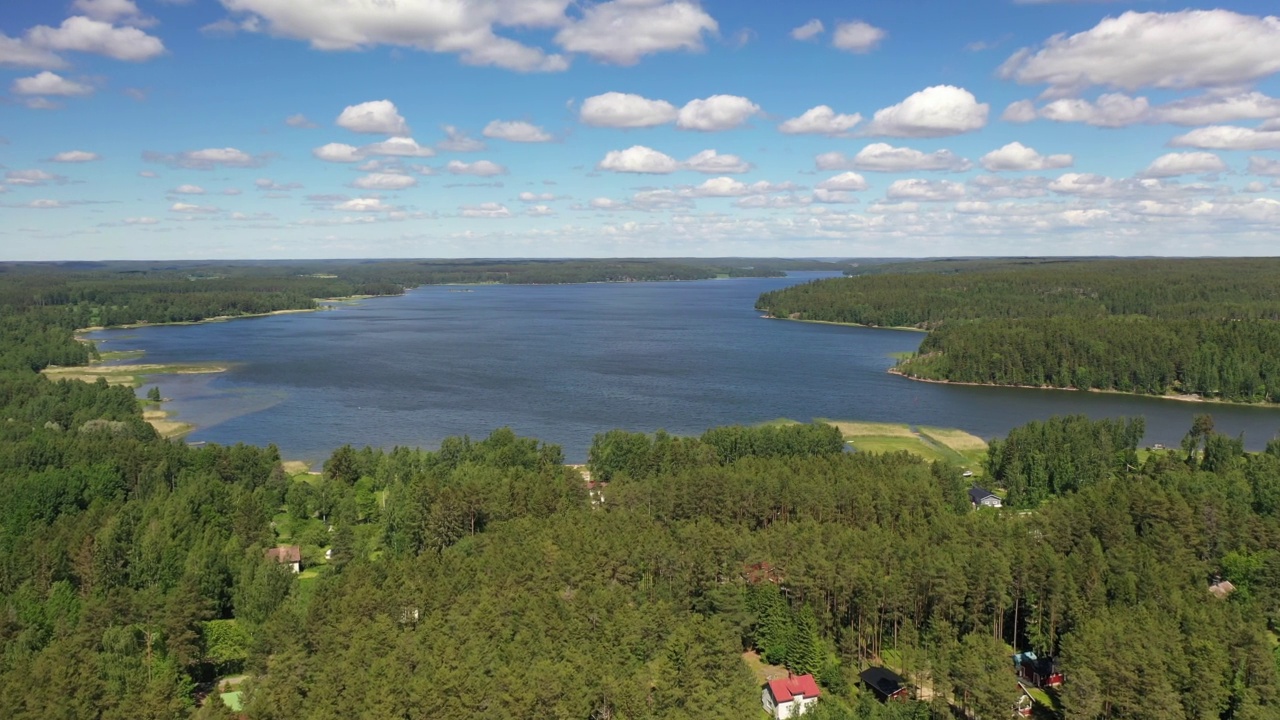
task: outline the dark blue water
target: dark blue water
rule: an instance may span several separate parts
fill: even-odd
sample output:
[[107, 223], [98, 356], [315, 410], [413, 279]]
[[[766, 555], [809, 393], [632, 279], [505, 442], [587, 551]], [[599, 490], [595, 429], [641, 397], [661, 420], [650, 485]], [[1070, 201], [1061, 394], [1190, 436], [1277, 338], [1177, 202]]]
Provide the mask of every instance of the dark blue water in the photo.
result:
[[887, 374], [894, 353], [916, 349], [923, 334], [760, 319], [753, 306], [760, 293], [820, 275], [811, 273], [784, 279], [741, 279], [680, 283], [596, 284], [557, 286], [478, 286], [467, 292], [439, 286], [416, 289], [402, 297], [374, 299], [325, 311], [193, 325], [102, 331], [91, 336], [110, 350], [143, 349], [151, 363], [227, 362], [232, 370], [218, 375], [155, 376], [177, 419], [198, 425], [188, 441], [275, 443], [286, 457], [318, 461], [341, 444], [436, 447], [443, 437], [465, 434], [480, 438], [499, 426], [563, 446], [570, 461], [583, 461], [593, 435], [612, 428], [694, 434], [716, 425], [760, 422], [781, 417], [874, 420], [962, 428], [990, 439], [1032, 419], [1079, 412], [1095, 417], [1146, 416], [1149, 441], [1176, 445], [1198, 412], [1212, 412], [1220, 432], [1244, 433], [1249, 447], [1258, 449], [1280, 429], [1280, 410], [1078, 392], [951, 386], [915, 382]]

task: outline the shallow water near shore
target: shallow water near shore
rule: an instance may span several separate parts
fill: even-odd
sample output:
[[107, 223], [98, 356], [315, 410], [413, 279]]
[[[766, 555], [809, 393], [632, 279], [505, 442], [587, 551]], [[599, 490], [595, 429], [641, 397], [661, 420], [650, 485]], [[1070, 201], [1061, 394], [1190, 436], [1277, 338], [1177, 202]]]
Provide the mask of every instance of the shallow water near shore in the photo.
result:
[[476, 439], [505, 424], [520, 434], [563, 445], [568, 461], [583, 462], [593, 434], [613, 428], [695, 434], [716, 425], [757, 423], [782, 417], [852, 419], [962, 428], [988, 439], [1033, 419], [1076, 412], [1094, 417], [1145, 416], [1149, 442], [1176, 446], [1197, 413], [1212, 413], [1220, 432], [1244, 436], [1249, 449], [1260, 449], [1280, 428], [1280, 409], [1181, 402], [1125, 395], [919, 383], [887, 373], [895, 354], [916, 349], [924, 335], [914, 332], [766, 320], [752, 307], [760, 293], [831, 273], [796, 273], [787, 278], [714, 280], [694, 282], [528, 286], [423, 287], [401, 296], [338, 305], [323, 312], [288, 314], [205, 324], [96, 331], [89, 335], [104, 350], [145, 349], [144, 363], [213, 363], [230, 368], [217, 375], [152, 376], [145, 387], [160, 384], [172, 419], [197, 425], [190, 442], [277, 444], [284, 457], [320, 461], [341, 444], [436, 447], [445, 436], [468, 434]]

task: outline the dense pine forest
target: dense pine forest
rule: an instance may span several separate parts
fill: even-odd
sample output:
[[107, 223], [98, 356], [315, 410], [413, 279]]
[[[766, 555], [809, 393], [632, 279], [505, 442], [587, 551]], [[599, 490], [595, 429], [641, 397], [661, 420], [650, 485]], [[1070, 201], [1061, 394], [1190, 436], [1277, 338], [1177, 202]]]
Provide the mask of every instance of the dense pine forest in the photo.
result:
[[987, 384], [1110, 390], [1157, 395], [1179, 393], [1238, 402], [1280, 402], [1280, 266], [1276, 259], [1191, 260], [991, 261], [920, 263], [880, 266], [855, 277], [822, 280], [762, 295], [757, 306], [774, 317], [924, 329], [930, 331], [915, 356], [902, 361], [896, 370], [915, 378]]
[[[1200, 416], [1176, 450], [1140, 449], [1141, 421], [1060, 418], [1019, 428], [992, 444], [984, 472], [1009, 507], [973, 509], [960, 469], [907, 454], [850, 453], [836, 429], [823, 424], [714, 428], [697, 438], [610, 431], [596, 436], [586, 469], [565, 466], [560, 449], [501, 429], [481, 440], [452, 437], [435, 450], [337, 448], [316, 474], [289, 472], [274, 447], [193, 447], [162, 439], [144, 421], [133, 388], [44, 379], [37, 368], [88, 359], [93, 350], [71, 340], [70, 299], [64, 305], [8, 301], [0, 356], [0, 707], [8, 718], [653, 718], [763, 718], [756, 662], [817, 677], [824, 692], [815, 719], [1009, 718], [1018, 693], [1010, 655], [1018, 649], [1056, 657], [1067, 681], [1036, 707], [1043, 717], [1255, 720], [1280, 716], [1276, 637], [1280, 616], [1280, 442], [1251, 454]], [[905, 677], [914, 700], [885, 705], [857, 683], [859, 670], [885, 664]], [[279, 546], [299, 547], [300, 574], [267, 554]], [[165, 299], [139, 292], [137, 301], [165, 308]], [[1218, 579], [1231, 582], [1234, 592], [1209, 592]], [[234, 687], [238, 712], [220, 697]], [[0, 278], [6, 298], [22, 294]]]

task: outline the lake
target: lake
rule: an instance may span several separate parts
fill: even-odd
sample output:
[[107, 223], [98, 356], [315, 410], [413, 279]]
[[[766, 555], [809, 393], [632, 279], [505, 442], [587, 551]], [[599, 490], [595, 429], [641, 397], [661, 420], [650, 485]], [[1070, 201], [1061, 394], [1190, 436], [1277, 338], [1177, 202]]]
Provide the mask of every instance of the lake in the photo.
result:
[[217, 375], [151, 376], [171, 401], [164, 405], [176, 419], [197, 425], [188, 442], [276, 444], [286, 458], [319, 462], [340, 444], [435, 447], [451, 434], [481, 437], [504, 424], [523, 434], [563, 446], [568, 461], [583, 462], [593, 435], [612, 428], [694, 434], [718, 425], [758, 423], [782, 417], [852, 419], [958, 427], [990, 439], [1030, 420], [1077, 412], [1094, 417], [1145, 416], [1148, 443], [1178, 444], [1197, 413], [1211, 412], [1220, 432], [1245, 435], [1247, 447], [1259, 450], [1280, 428], [1280, 410], [1068, 391], [952, 386], [916, 382], [888, 374], [895, 353], [916, 349], [922, 333], [765, 320], [752, 307], [760, 293], [831, 273], [794, 273], [789, 278], [712, 280], [693, 282], [526, 286], [422, 287], [403, 295], [338, 305], [331, 310], [201, 324], [106, 330], [89, 335], [105, 350], [143, 349], [147, 363], [219, 363], [231, 368]]

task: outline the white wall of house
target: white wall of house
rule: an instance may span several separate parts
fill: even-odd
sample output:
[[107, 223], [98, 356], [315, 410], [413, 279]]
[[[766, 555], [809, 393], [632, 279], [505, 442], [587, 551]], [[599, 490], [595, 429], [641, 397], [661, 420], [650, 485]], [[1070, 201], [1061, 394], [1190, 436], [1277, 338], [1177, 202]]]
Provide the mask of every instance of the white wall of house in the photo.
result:
[[817, 702], [819, 698], [810, 698], [798, 697], [789, 702], [775, 703], [771, 692], [766, 687], [762, 694], [762, 705], [767, 712], [779, 720], [783, 720], [801, 715]]

